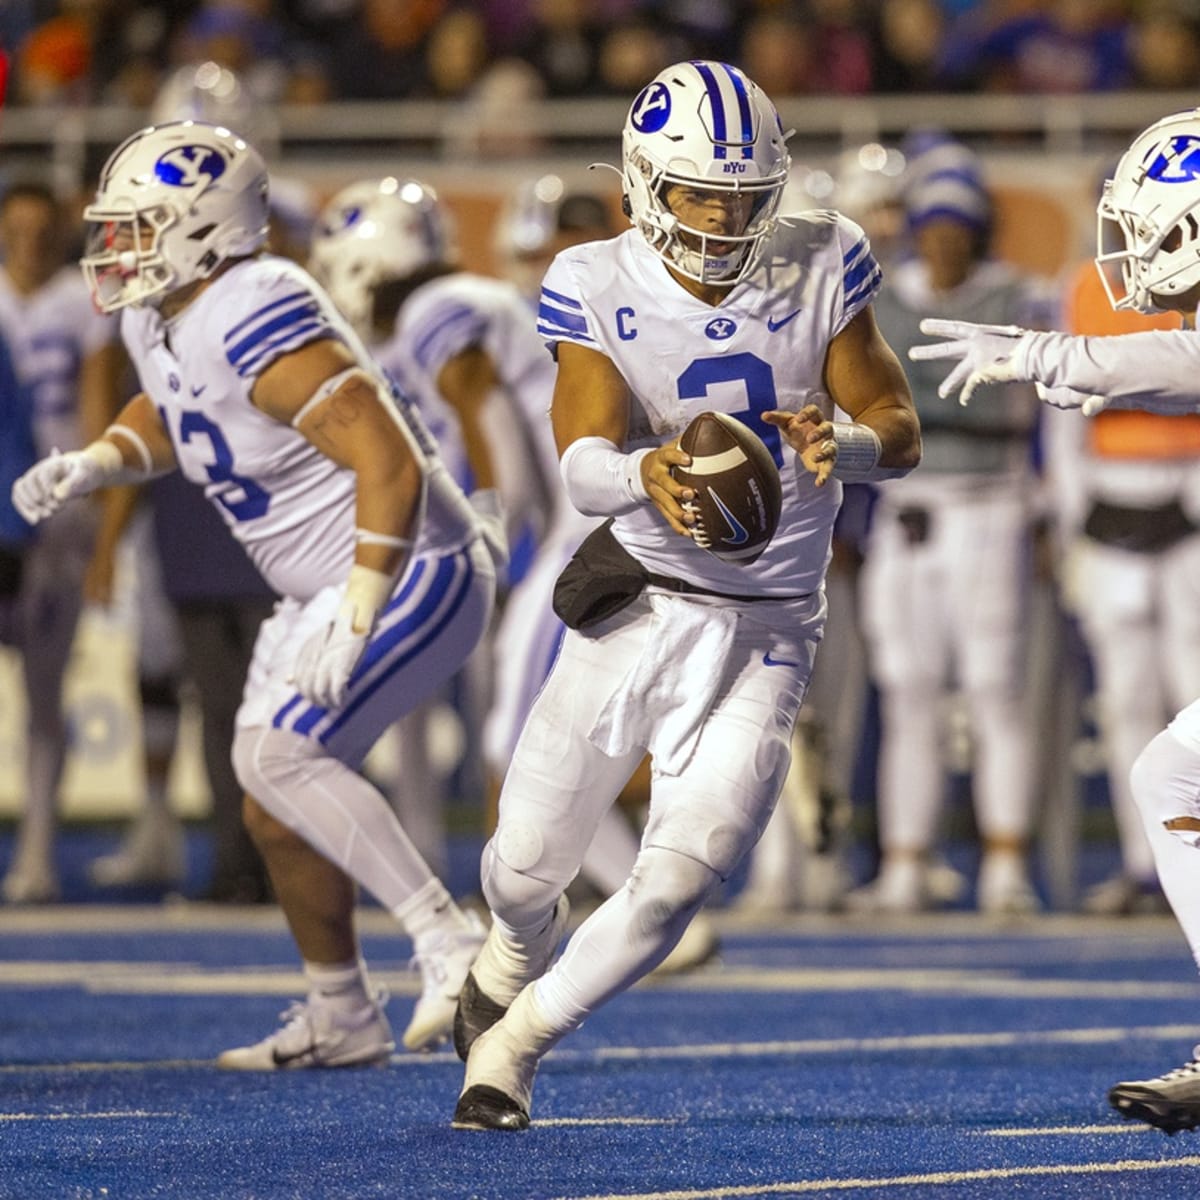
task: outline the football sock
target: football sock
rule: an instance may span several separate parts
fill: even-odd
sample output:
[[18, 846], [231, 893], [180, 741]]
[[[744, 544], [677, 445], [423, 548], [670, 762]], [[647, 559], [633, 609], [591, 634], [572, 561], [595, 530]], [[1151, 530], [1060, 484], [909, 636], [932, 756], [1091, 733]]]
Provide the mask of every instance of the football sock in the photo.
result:
[[364, 962], [360, 958], [339, 964], [319, 964], [305, 961], [303, 965], [304, 973], [309, 985], [309, 1001], [339, 1012], [348, 1013], [358, 1011], [371, 1002]]

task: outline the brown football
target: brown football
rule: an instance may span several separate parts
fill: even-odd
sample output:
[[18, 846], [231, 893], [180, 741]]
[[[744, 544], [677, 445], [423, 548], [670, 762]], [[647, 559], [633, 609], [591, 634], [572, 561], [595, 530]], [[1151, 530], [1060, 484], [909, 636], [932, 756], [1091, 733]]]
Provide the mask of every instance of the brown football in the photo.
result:
[[778, 469], [762, 439], [748, 427], [727, 414], [705, 411], [693, 419], [680, 438], [680, 447], [693, 458], [690, 467], [675, 466], [672, 473], [678, 482], [695, 490], [696, 496], [690, 507], [697, 517], [692, 531], [695, 544], [725, 561], [747, 564], [758, 558], [773, 537], [781, 515], [782, 487]]

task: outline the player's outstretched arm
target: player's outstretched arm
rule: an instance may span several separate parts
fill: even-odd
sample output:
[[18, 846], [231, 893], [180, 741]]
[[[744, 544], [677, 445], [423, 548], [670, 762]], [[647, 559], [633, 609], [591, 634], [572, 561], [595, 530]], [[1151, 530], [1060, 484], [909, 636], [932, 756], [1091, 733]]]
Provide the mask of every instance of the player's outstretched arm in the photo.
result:
[[354, 560], [336, 618], [301, 647], [294, 672], [296, 687], [313, 701], [329, 708], [340, 704], [376, 622], [410, 554], [424, 483], [423, 469], [414, 444], [380, 379], [362, 366], [340, 342], [322, 338], [276, 360], [258, 378], [251, 399], [258, 409], [293, 427], [324, 455], [355, 473], [357, 534]]
[[154, 407], [145, 393], [139, 393], [124, 408], [102, 436], [81, 450], [61, 453], [56, 450], [24, 473], [13, 485], [12, 498], [15, 507], [28, 522], [36, 523], [56, 513], [70, 500], [107, 486], [143, 482], [176, 467], [173, 447]]
[[671, 475], [671, 466], [690, 464], [690, 456], [681, 450], [674, 439], [660, 447], [622, 453], [628, 431], [630, 392], [623, 377], [607, 356], [585, 347], [562, 343], [558, 347], [558, 371], [551, 413], [565, 489], [574, 507], [586, 515], [608, 516], [630, 511], [641, 503], [652, 502], [675, 531], [687, 537], [696, 517], [683, 511], [682, 502], [693, 498], [692, 489], [681, 486]]

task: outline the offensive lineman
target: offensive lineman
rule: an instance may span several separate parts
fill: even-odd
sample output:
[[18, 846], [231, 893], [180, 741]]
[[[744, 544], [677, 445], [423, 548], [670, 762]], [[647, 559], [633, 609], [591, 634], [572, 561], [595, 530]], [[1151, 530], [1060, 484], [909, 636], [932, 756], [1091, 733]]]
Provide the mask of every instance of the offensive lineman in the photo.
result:
[[[1099, 337], [1025, 331], [1020, 328], [935, 319], [922, 322], [922, 332], [946, 341], [912, 348], [911, 358], [959, 360], [939, 387], [943, 397], [958, 391], [964, 404], [980, 384], [1034, 381], [1044, 402], [1092, 415], [1110, 406], [1173, 413], [1200, 411], [1200, 341], [1195, 332], [1200, 286], [1200, 108], [1166, 116], [1137, 136], [1123, 155], [1099, 202], [1097, 266], [1114, 310], [1182, 313], [1183, 330], [1157, 330]], [[1185, 707], [1142, 751], [1131, 771], [1131, 787], [1151, 846], [1159, 880], [1200, 966], [1200, 786], [1200, 699]], [[1169, 1132], [1200, 1127], [1200, 1045], [1189, 1062], [1155, 1079], [1120, 1082], [1109, 1091], [1110, 1103], [1128, 1117], [1137, 1117]]]
[[[841, 488], [837, 480], [904, 474], [920, 459], [919, 429], [901, 366], [876, 329], [869, 307], [881, 278], [861, 229], [830, 211], [776, 219], [790, 164], [778, 115], [768, 98], [741, 71], [718, 62], [694, 62], [666, 68], [637, 95], [627, 118], [623, 140], [623, 186], [633, 231], [558, 255], [544, 282], [538, 326], [559, 360], [552, 415], [567, 495], [582, 513], [614, 517], [614, 538], [649, 570], [678, 578], [682, 592], [651, 587], [621, 610], [584, 630], [568, 629], [558, 660], [526, 723], [502, 792], [498, 830], [484, 849], [481, 875], [495, 922], [460, 998], [454, 1041], [468, 1064], [453, 1123], [459, 1128], [525, 1129], [538, 1060], [594, 1009], [630, 986], [665, 957], [705, 898], [752, 846], [771, 813], [788, 767], [790, 738], [826, 613], [822, 585]], [[773, 542], [750, 567], [723, 562], [688, 541], [690, 493], [671, 479], [670, 467], [689, 461], [675, 442], [694, 414], [721, 409], [752, 425], [770, 448], [784, 480], [783, 516]], [[563, 930], [563, 888], [573, 876], [597, 822], [647, 749], [654, 760], [650, 816], [633, 873], [576, 931], [558, 964], [546, 971]], [[852, 420], [831, 421], [835, 402]]]
[[431, 1048], [448, 1033], [454, 999], [481, 936], [421, 859], [381, 795], [356, 770], [380, 733], [459, 666], [487, 624], [502, 545], [493, 522], [479, 516], [449, 478], [418, 418], [391, 387], [322, 290], [295, 263], [260, 253], [267, 235], [267, 171], [259, 153], [224, 127], [188, 121], [148, 127], [131, 136], [110, 156], [85, 217], [91, 230], [82, 265], [99, 309], [122, 312], [121, 333], [143, 386], [102, 436], [80, 451], [44, 458], [14, 485], [14, 501], [28, 520], [43, 520], [72, 498], [111, 483], [138, 482], [176, 467], [203, 488], [282, 602], [260, 630], [238, 720], [232, 758], [246, 796], [245, 815], [304, 961], [309, 997], [286, 1013], [284, 1027], [257, 1044], [224, 1052], [217, 1064], [230, 1070], [351, 1065], [385, 1060], [395, 1046], [379, 995], [369, 985], [354, 931], [355, 882], [369, 889], [411, 935], [423, 974], [437, 985], [424, 991], [403, 1040], [410, 1049]]

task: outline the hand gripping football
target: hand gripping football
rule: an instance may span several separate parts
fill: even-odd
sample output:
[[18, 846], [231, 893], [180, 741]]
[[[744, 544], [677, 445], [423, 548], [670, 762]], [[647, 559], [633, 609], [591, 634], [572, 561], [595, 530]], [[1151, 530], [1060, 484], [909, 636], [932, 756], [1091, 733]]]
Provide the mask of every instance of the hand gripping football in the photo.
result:
[[747, 565], [759, 557], [775, 533], [781, 513], [782, 487], [779, 472], [765, 444], [750, 428], [726, 414], [707, 411], [696, 416], [681, 435], [679, 446], [693, 458], [690, 467], [677, 466], [672, 469], [675, 480], [695, 491], [695, 500], [685, 507], [694, 513], [693, 542], [723, 560]]

